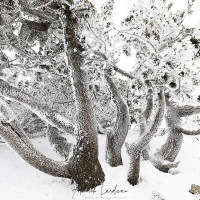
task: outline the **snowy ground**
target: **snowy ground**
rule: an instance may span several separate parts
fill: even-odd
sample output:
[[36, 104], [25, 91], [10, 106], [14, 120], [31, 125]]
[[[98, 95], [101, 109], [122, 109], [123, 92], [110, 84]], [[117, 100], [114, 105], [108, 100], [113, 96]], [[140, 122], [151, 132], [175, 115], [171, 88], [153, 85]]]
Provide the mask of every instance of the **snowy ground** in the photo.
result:
[[[146, 161], [142, 161], [141, 166], [141, 174], [140, 183], [134, 187], [130, 186], [126, 180], [126, 176], [128, 167], [128, 158], [124, 149], [123, 148], [124, 160], [124, 165], [116, 168], [111, 168], [105, 163], [104, 156], [105, 136], [99, 135], [100, 161], [103, 167], [106, 176], [106, 180], [104, 184], [96, 188], [93, 192], [81, 194], [73, 191], [74, 187], [69, 181], [62, 178], [58, 178], [47, 175], [33, 168], [21, 159], [11, 150], [5, 145], [0, 144], [0, 200], [64, 200], [73, 199], [77, 200], [92, 199], [116, 199], [139, 200], [196, 200], [200, 198], [189, 193], [189, 191], [191, 184], [195, 184], [200, 185], [200, 137], [192, 137], [184, 136], [184, 141], [183, 146], [177, 160], [180, 161], [179, 167], [167, 174], [159, 171], [152, 166], [150, 162]], [[49, 145], [46, 138], [38, 138], [33, 140], [33, 143], [46, 155], [54, 159], [59, 159], [55, 153], [49, 150]], [[159, 137], [154, 137], [151, 147], [152, 151], [159, 147], [165, 140], [167, 136]], [[103, 194], [108, 189], [113, 189], [116, 187], [124, 192], [120, 194]], [[132, 136], [130, 133], [127, 138], [128, 142]], [[163, 197], [158, 199], [156, 195]]]

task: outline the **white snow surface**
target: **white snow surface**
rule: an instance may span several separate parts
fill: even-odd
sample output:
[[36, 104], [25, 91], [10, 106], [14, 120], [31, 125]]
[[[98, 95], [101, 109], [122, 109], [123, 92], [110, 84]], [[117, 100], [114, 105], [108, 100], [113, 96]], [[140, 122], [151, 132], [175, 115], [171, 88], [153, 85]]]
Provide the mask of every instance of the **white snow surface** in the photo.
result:
[[[28, 164], [24, 161], [13, 151], [4, 144], [0, 144], [0, 200], [64, 200], [73, 199], [77, 200], [92, 199], [111, 199], [144, 200], [196, 200], [200, 198], [189, 193], [189, 191], [191, 184], [195, 184], [200, 185], [200, 136], [195, 137], [184, 136], [184, 140], [182, 148], [176, 160], [176, 161], [180, 161], [178, 168], [171, 170], [170, 173], [164, 173], [159, 171], [148, 161], [142, 161], [141, 165], [140, 182], [134, 187], [127, 182], [127, 176], [129, 161], [124, 146], [122, 150], [123, 154], [123, 161], [124, 165], [114, 168], [110, 167], [105, 161], [104, 157], [106, 137], [103, 135], [99, 135], [99, 158], [105, 174], [105, 181], [103, 185], [99, 186], [94, 190], [90, 192], [81, 193], [74, 191], [75, 187], [71, 183], [69, 179], [59, 178], [51, 176], [39, 171]], [[32, 140], [33, 144], [48, 157], [57, 160], [61, 160], [50, 148], [47, 138], [38, 138]], [[156, 136], [151, 143], [151, 153], [152, 153], [163, 144], [166, 139], [166, 136]], [[102, 194], [107, 190], [113, 190], [116, 186], [118, 190], [123, 190], [125, 193], [115, 194]], [[133, 133], [128, 133], [127, 142], [131, 141], [133, 137]]]

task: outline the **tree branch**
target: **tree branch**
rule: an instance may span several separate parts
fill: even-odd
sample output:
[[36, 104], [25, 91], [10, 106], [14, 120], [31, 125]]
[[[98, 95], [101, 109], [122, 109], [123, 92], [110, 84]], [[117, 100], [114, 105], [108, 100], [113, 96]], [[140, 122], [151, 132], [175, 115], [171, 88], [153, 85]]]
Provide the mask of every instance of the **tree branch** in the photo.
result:
[[136, 142], [137, 147], [142, 151], [143, 150], [144, 150], [157, 131], [163, 118], [165, 107], [165, 106], [164, 89], [162, 88], [159, 94], [159, 97], [158, 110], [156, 114], [155, 118], [152, 125], [148, 128], [146, 129], [144, 134], [140, 137], [138, 142]]
[[179, 117], [183, 117], [190, 116], [195, 114], [199, 114], [200, 112], [200, 106], [196, 106], [196, 107], [190, 105], [187, 105], [183, 106], [179, 106], [178, 105], [177, 110]]
[[67, 165], [63, 162], [59, 161], [55, 161], [51, 159], [48, 158], [35, 149], [31, 143], [30, 142], [28, 146], [14, 131], [15, 130], [11, 130], [1, 123], [0, 124], [0, 134], [4, 141], [6, 141], [11, 148], [16, 152], [26, 161], [31, 165], [37, 169], [43, 172], [54, 176], [61, 177], [69, 178], [70, 177], [68, 172]]
[[25, 13], [28, 13], [38, 17], [42, 19], [46, 20], [50, 22], [56, 21], [58, 18], [58, 16], [53, 13], [50, 14], [52, 15], [48, 15], [43, 12], [42, 11], [30, 8], [27, 4], [27, 1], [25, 0], [19, 0], [19, 4], [21, 5], [22, 9]]
[[50, 23], [41, 23], [33, 21], [28, 20], [24, 20], [24, 23], [22, 23], [28, 25], [28, 27], [32, 30], [33, 29], [38, 31], [42, 31], [46, 32], [48, 29], [50, 25]]
[[182, 133], [183, 134], [188, 135], [192, 135], [190, 136], [195, 135], [199, 135], [200, 133], [200, 129], [198, 130], [187, 130], [183, 128], [179, 127], [178, 126], [175, 130]]
[[74, 129], [72, 124], [66, 121], [65, 120], [63, 117], [56, 113], [56, 114], [54, 113], [56, 112], [46, 105], [45, 105], [38, 103], [38, 100], [26, 93], [21, 91], [18, 89], [14, 87], [9, 85], [6, 81], [0, 79], [0, 95], [13, 100], [22, 103], [31, 110], [42, 119], [53, 126], [55, 126], [65, 132], [72, 134], [74, 133]]
[[72, 143], [68, 143], [66, 138], [62, 137], [59, 132], [59, 130], [55, 127], [50, 126], [52, 125], [48, 125], [47, 134], [51, 145], [58, 155], [59, 155], [66, 160], [68, 160], [69, 156], [69, 154], [72, 149], [73, 144]]

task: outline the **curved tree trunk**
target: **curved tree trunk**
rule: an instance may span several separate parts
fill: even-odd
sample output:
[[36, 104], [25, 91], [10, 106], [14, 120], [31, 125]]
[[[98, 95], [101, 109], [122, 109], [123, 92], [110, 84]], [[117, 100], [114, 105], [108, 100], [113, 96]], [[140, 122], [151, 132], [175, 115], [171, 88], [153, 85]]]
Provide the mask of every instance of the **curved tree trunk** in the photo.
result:
[[168, 127], [168, 137], [166, 141], [162, 146], [160, 150], [154, 155], [162, 160], [167, 160], [173, 162], [176, 158], [180, 150], [182, 143], [183, 138], [182, 133], [175, 129], [179, 126], [180, 126], [181, 122], [180, 116], [179, 116], [177, 107], [173, 106], [170, 101], [166, 98], [166, 105], [167, 109], [166, 116], [166, 122]]
[[[153, 96], [152, 91], [153, 90], [149, 89], [148, 94], [146, 99], [147, 101], [147, 105], [145, 110], [141, 115], [139, 118], [140, 130], [140, 135], [142, 135], [145, 131], [146, 128], [148, 124], [148, 121], [152, 113], [153, 107]], [[144, 160], [148, 160], [149, 158], [149, 153], [150, 147], [149, 145], [142, 151], [142, 155]]]
[[157, 155], [162, 156], [160, 157], [164, 160], [167, 160], [171, 162], [174, 162], [180, 150], [182, 145], [183, 137], [181, 132], [178, 132], [174, 130], [170, 130], [169, 133], [168, 137], [164, 145], [163, 144], [160, 150], [158, 155], [157, 153]]
[[127, 106], [117, 88], [112, 78], [105, 74], [105, 78], [110, 88], [113, 98], [113, 100], [116, 106], [117, 110], [116, 122], [115, 122], [113, 130], [111, 132], [107, 133], [106, 150], [106, 160], [109, 165], [113, 167], [116, 167], [123, 164], [122, 163], [121, 149], [123, 145], [127, 135], [129, 127], [129, 115]]
[[155, 117], [153, 121], [145, 131], [143, 135], [139, 138], [137, 142], [130, 145], [126, 144], [128, 155], [129, 153], [130, 160], [130, 164], [129, 169], [127, 181], [132, 185], [136, 185], [138, 182], [139, 178], [140, 166], [139, 161], [140, 163], [140, 157], [142, 153], [142, 151], [146, 148], [153, 137], [157, 131], [163, 118], [165, 107], [164, 89], [161, 89], [161, 90], [158, 96], [158, 106], [157, 111]]
[[4, 123], [0, 123], [0, 134], [2, 138], [6, 141], [11, 148], [21, 156], [24, 160], [37, 169], [48, 174], [59, 177], [63, 177], [68, 178], [70, 177], [68, 171], [67, 166], [64, 162], [56, 161], [53, 160], [48, 158], [35, 149], [31, 143], [27, 141], [22, 140], [19, 136], [18, 133], [14, 132], [14, 129], [8, 124]]

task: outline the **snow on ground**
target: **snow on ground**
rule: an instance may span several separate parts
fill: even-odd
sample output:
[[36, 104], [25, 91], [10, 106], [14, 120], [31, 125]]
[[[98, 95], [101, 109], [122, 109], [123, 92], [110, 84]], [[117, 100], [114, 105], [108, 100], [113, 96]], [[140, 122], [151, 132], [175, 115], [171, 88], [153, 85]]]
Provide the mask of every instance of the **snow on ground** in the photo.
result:
[[[0, 144], [0, 200], [64, 200], [73, 199], [77, 200], [92, 199], [116, 199], [139, 200], [158, 200], [158, 196], [165, 200], [196, 200], [200, 198], [189, 193], [189, 191], [191, 184], [195, 184], [200, 185], [200, 137], [190, 137], [188, 136], [184, 137], [184, 142], [177, 161], [180, 161], [179, 167], [171, 171], [171, 173], [163, 173], [154, 168], [149, 161], [141, 161], [141, 175], [139, 185], [132, 187], [126, 180], [126, 176], [128, 168], [128, 158], [124, 146], [122, 150], [124, 166], [113, 168], [109, 167], [105, 162], [104, 156], [105, 142], [105, 136], [99, 134], [100, 161], [104, 170], [106, 179], [105, 183], [90, 192], [84, 193], [79, 193], [74, 191], [74, 187], [69, 180], [54, 177], [45, 174], [35, 169], [22, 160], [16, 153], [11, 150], [4, 144]], [[39, 149], [46, 155], [57, 160], [61, 159], [51, 150], [49, 144], [46, 138], [38, 138], [32, 140], [35, 146]], [[152, 140], [151, 145], [152, 152], [162, 144], [165, 140], [167, 136], [158, 136]], [[124, 192], [117, 194], [106, 194], [105, 190], [112, 190], [116, 187]], [[130, 132], [126, 140], [131, 142], [132, 135]]]

